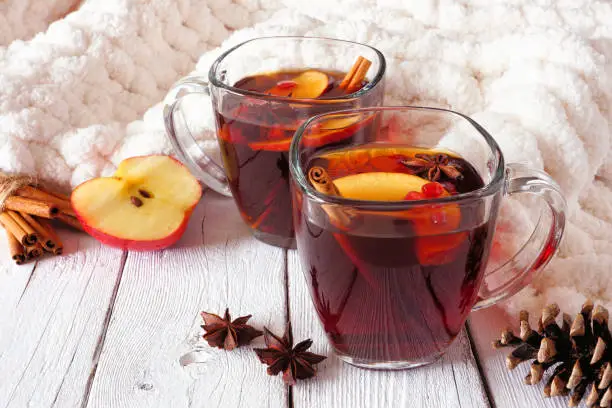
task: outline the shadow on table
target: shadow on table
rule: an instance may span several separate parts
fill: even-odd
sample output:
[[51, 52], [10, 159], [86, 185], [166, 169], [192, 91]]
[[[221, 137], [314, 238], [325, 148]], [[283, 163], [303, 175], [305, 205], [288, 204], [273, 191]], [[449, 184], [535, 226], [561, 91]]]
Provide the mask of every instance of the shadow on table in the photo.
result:
[[175, 246], [177, 248], [188, 248], [206, 246], [215, 246], [226, 243], [229, 241], [238, 241], [244, 239], [249, 239], [251, 236], [250, 232], [244, 223], [232, 199], [227, 197], [224, 197], [210, 190], [206, 190], [201, 200], [194, 210], [189, 221], [189, 224], [185, 233]]

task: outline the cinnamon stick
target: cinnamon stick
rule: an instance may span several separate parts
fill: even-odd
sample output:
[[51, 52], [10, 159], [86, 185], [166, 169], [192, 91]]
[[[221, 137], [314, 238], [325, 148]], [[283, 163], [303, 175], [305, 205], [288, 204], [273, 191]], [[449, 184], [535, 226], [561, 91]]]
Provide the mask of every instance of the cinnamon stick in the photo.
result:
[[345, 76], [341, 82], [339, 86], [340, 88], [344, 89], [348, 86], [351, 81], [351, 80], [356, 73], [362, 63], [365, 57], [359, 56], [355, 62]]
[[367, 59], [361, 56], [359, 56], [356, 61], [341, 82], [339, 86], [341, 89], [345, 89], [348, 93], [352, 93], [360, 88], [370, 67], [372, 63]]
[[36, 232], [20, 214], [13, 211], [7, 211], [7, 212], [26, 234], [26, 241], [23, 245], [30, 246], [35, 244], [38, 242], [38, 238]]
[[45, 219], [38, 219], [37, 221], [40, 226], [45, 230], [53, 244], [50, 248], [44, 248], [47, 252], [51, 252], [56, 255], [61, 255], [63, 252], [63, 244], [59, 236], [55, 231], [52, 226], [49, 220]]
[[37, 243], [34, 245], [25, 247], [26, 259], [29, 260], [41, 257], [43, 253], [43, 250], [41, 245]]
[[59, 208], [53, 204], [27, 198], [16, 196], [11, 196], [6, 199], [4, 204], [6, 209], [21, 213], [25, 213], [31, 215], [43, 218], [55, 218], [60, 212]]
[[52, 193], [47, 192], [31, 186], [24, 186], [16, 191], [16, 195], [22, 197], [44, 202], [57, 206], [60, 211], [68, 213], [73, 213], [69, 198], [68, 200], [61, 198]]
[[15, 261], [17, 265], [22, 265], [25, 261], [25, 257], [24, 248], [11, 232], [7, 229], [5, 231], [8, 241], [11, 258]]
[[46, 193], [56, 197], [56, 198], [61, 199], [61, 200], [70, 202], [71, 200], [70, 196], [66, 195], [56, 192], [44, 189], [42, 189], [42, 191], [46, 192]]
[[[315, 166], [310, 169], [308, 173], [308, 177], [314, 188], [322, 194], [336, 196], [341, 196], [339, 191], [331, 179], [326, 170], [321, 167]], [[346, 230], [351, 222], [351, 218], [347, 213], [336, 207], [324, 205], [322, 207], [329, 217], [333, 225], [342, 230]]]
[[[35, 230], [38, 237], [38, 241], [46, 252], [50, 252], [55, 253], [58, 243], [58, 241], [61, 246], [61, 241], [59, 241], [59, 238], [55, 233], [51, 234], [49, 230], [42, 224], [42, 219], [37, 219], [27, 214], [23, 213], [21, 215], [28, 224]], [[49, 224], [50, 230], [51, 228]]]
[[[334, 232], [332, 234], [341, 248], [371, 287], [376, 289], [380, 286], [368, 268], [361, 261], [358, 254], [351, 245], [346, 233]], [[308, 173], [308, 177], [314, 188], [322, 194], [331, 195], [342, 197], [338, 189], [325, 169], [315, 166], [310, 169]], [[352, 217], [345, 211], [335, 206], [330, 206], [323, 204], [321, 206], [328, 216], [332, 225], [343, 231], [347, 231], [352, 221]]]
[[29, 242], [27, 234], [11, 216], [8, 213], [4, 212], [0, 214], [0, 222], [6, 230], [10, 232], [21, 244], [25, 246]]
[[54, 218], [66, 224], [75, 229], [82, 231], [84, 231], [83, 227], [82, 226], [76, 217], [73, 217], [68, 215], [64, 213], [60, 213]]

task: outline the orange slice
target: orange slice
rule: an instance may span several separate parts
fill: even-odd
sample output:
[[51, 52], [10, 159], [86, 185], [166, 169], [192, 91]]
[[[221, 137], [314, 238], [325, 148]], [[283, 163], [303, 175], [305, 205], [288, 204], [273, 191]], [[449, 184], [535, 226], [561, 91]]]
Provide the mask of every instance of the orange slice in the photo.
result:
[[[304, 136], [302, 140], [304, 146], [309, 147], [316, 147], [340, 141], [351, 136], [361, 128], [371, 122], [375, 115], [369, 115], [365, 117], [361, 114], [356, 114], [351, 116], [329, 119], [317, 126], [313, 126]], [[249, 147], [254, 150], [281, 151], [288, 151], [293, 138], [286, 138], [281, 140], [268, 140], [249, 143]]]

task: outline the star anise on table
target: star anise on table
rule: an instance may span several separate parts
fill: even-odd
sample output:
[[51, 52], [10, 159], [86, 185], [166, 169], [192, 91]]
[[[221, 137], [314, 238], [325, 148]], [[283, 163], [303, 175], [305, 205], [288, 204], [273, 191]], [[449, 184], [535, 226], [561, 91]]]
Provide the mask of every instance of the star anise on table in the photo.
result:
[[250, 343], [252, 339], [260, 336], [264, 333], [245, 323], [251, 318], [251, 315], [243, 316], [231, 321], [231, 317], [227, 307], [223, 318], [215, 314], [204, 312], [200, 312], [205, 324], [202, 327], [206, 332], [203, 337], [207, 341], [210, 346], [230, 350]]
[[315, 354], [307, 351], [312, 345], [312, 340], [308, 339], [299, 343], [293, 348], [293, 339], [291, 333], [291, 328], [289, 324], [284, 335], [281, 339], [264, 326], [264, 337], [267, 348], [263, 349], [259, 348], [254, 349], [261, 362], [268, 365], [267, 373], [274, 376], [283, 371], [283, 381], [289, 385], [294, 385], [298, 379], [306, 379], [316, 375], [316, 369], [314, 365], [319, 363], [327, 358], [324, 356]]
[[416, 174], [425, 177], [431, 181], [438, 181], [442, 174], [453, 180], [459, 179], [462, 175], [456, 165], [452, 162], [450, 157], [446, 154], [440, 153], [433, 155], [419, 153], [414, 155], [414, 157], [403, 161], [401, 163], [410, 169]]

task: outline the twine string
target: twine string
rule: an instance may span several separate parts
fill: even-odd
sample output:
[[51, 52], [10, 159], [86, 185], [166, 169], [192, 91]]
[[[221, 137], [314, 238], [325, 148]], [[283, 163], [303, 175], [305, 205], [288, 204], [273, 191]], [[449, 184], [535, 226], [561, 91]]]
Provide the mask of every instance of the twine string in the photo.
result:
[[25, 175], [9, 175], [0, 172], [0, 213], [6, 209], [4, 207], [6, 199], [14, 194], [18, 190], [23, 187], [29, 185], [33, 186], [37, 184], [36, 179], [33, 177]]

